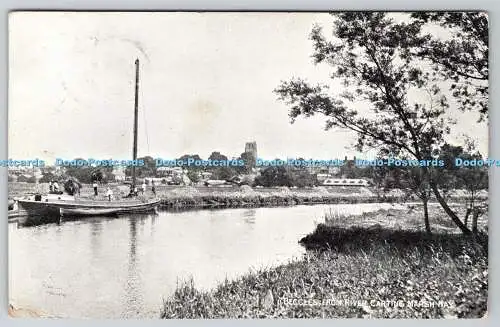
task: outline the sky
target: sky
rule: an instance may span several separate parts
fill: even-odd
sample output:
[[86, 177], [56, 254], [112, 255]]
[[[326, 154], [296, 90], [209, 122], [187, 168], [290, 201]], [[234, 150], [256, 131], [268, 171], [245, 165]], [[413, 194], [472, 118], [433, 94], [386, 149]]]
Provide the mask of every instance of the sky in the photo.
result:
[[[259, 157], [267, 159], [293, 157], [323, 159], [351, 157], [373, 157], [373, 152], [359, 153], [351, 149], [355, 139], [352, 133], [340, 130], [324, 130], [324, 117], [303, 118], [290, 125], [287, 108], [272, 91], [283, 81], [299, 76], [313, 83], [329, 81], [330, 70], [325, 65], [315, 66], [311, 57], [313, 50], [309, 35], [315, 22], [330, 31], [332, 16], [322, 13], [151, 13], [17, 12], [9, 15], [9, 159], [37, 158], [50, 161], [59, 158], [130, 159], [132, 155], [135, 58], [140, 60], [138, 156], [177, 158], [184, 154], [197, 154], [206, 159], [212, 151], [218, 151], [230, 157], [239, 156], [244, 150], [245, 142], [257, 141]], [[487, 153], [488, 127], [484, 124], [476, 124], [477, 115], [453, 113], [458, 122], [453, 138], [465, 133], [477, 140], [481, 153]]]

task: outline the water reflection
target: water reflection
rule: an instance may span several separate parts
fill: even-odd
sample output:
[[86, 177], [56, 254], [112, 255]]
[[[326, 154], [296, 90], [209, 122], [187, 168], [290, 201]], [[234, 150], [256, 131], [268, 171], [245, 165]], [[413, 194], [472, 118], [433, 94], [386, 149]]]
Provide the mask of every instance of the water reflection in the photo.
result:
[[[9, 241], [10, 299], [58, 315], [79, 318], [117, 318], [158, 317], [162, 299], [172, 295], [179, 281], [193, 279], [197, 288], [204, 289], [214, 287], [226, 278], [237, 278], [251, 269], [276, 265], [302, 255], [305, 251], [298, 243], [299, 239], [314, 229], [315, 222], [322, 222], [324, 215], [332, 206], [318, 205], [274, 208], [207, 210], [173, 212], [162, 212], [157, 216], [126, 216], [112, 219], [100, 218], [64, 222], [59, 226], [54, 224], [15, 229], [15, 225], [9, 225]], [[376, 210], [381, 207], [371, 204], [367, 210]], [[352, 210], [358, 210], [361, 205], [357, 204]], [[343, 210], [350, 209], [344, 205]]]
[[[101, 240], [102, 224], [101, 220], [93, 220], [91, 221], [90, 222], [90, 239], [92, 255], [92, 258], [97, 258], [100, 256], [101, 246]], [[59, 230], [62, 228], [58, 228]]]
[[242, 214], [245, 223], [251, 225], [255, 224], [256, 220], [256, 210], [254, 209], [247, 209], [249, 210], [244, 210]]
[[155, 226], [157, 222], [157, 215], [151, 215], [150, 218], [151, 223], [150, 226], [151, 226], [150, 229], [150, 236], [153, 237], [155, 233]]
[[[137, 228], [137, 218], [133, 216], [128, 218], [129, 232], [129, 241], [128, 264], [128, 273], [125, 285], [125, 295], [126, 303], [124, 308], [125, 310], [122, 314], [124, 318], [128, 318], [140, 315], [143, 307], [143, 295], [141, 291], [141, 280], [139, 268], [139, 264], [137, 254], [138, 241]], [[140, 220], [141, 227], [144, 223], [144, 220]]]

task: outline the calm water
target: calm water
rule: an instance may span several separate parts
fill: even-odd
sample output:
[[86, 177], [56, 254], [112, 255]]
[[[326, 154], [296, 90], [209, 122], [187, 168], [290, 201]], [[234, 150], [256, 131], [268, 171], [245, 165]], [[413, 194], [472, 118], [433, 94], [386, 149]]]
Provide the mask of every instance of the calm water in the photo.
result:
[[198, 288], [208, 289], [226, 278], [235, 278], [253, 269], [275, 266], [301, 256], [305, 250], [297, 243], [299, 239], [312, 231], [317, 223], [322, 222], [326, 211], [339, 209], [357, 214], [391, 206], [388, 204], [357, 204], [353, 205], [324, 205], [271, 208], [206, 210], [179, 212], [162, 212], [158, 215], [144, 216], [126, 216], [113, 219], [99, 218], [22, 228], [9, 223], [9, 282], [10, 300], [16, 305], [36, 309], [62, 317], [89, 318], [158, 317], [162, 299], [172, 294], [178, 283], [192, 278]]

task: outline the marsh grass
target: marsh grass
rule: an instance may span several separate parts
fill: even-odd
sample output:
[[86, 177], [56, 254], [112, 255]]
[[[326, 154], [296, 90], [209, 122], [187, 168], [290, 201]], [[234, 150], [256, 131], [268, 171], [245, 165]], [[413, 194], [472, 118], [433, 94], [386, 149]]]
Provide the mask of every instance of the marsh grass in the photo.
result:
[[[211, 291], [198, 291], [192, 281], [179, 286], [173, 295], [164, 301], [161, 318], [352, 318], [356, 317], [389, 318], [481, 318], [487, 313], [488, 273], [488, 237], [484, 232], [474, 240], [457, 233], [441, 232], [429, 235], [406, 221], [417, 220], [418, 210], [409, 213], [386, 210], [381, 210], [352, 217], [341, 212], [327, 213], [330, 219], [316, 227], [315, 231], [299, 241], [308, 250], [303, 258], [274, 268], [251, 272], [233, 281], [225, 281]], [[410, 229], [392, 228], [372, 221], [386, 217], [388, 213], [401, 222], [400, 226], [414, 226]], [[412, 307], [381, 306], [382, 301], [399, 301], [406, 303], [413, 301], [422, 304]], [[293, 305], [286, 301], [292, 299], [316, 301], [301, 305]], [[344, 305], [333, 302], [322, 305], [323, 301], [332, 299], [350, 301], [350, 305]], [[365, 227], [363, 221], [369, 222]]]
[[[329, 226], [344, 227], [356, 226], [367, 227], [374, 227], [379, 226], [386, 229], [407, 230], [425, 230], [423, 207], [422, 205], [410, 205], [398, 204], [389, 209], [382, 208], [375, 211], [370, 211], [355, 215], [348, 211], [342, 211], [337, 208], [333, 208], [326, 212], [324, 216], [325, 224]], [[460, 231], [454, 223], [439, 205], [436, 204], [429, 206], [429, 212], [431, 229], [436, 232], [444, 232], [459, 233]], [[488, 217], [487, 213], [478, 219], [478, 229], [484, 232], [487, 232]], [[465, 205], [451, 205], [452, 209], [457, 213], [459, 217], [463, 217], [465, 213]]]
[[167, 192], [159, 193], [159, 196], [162, 200], [163, 205], [168, 208], [173, 207], [252, 207], [275, 206], [288, 206], [302, 204], [315, 204], [330, 203], [334, 204], [341, 203], [355, 203], [376, 202], [378, 198], [369, 196], [363, 196], [359, 194], [337, 194], [333, 193], [329, 194], [298, 191], [297, 190], [284, 192], [277, 190], [265, 192], [250, 192], [244, 189], [241, 191], [221, 191], [217, 190], [208, 192], [187, 192], [180, 190], [177, 192]]

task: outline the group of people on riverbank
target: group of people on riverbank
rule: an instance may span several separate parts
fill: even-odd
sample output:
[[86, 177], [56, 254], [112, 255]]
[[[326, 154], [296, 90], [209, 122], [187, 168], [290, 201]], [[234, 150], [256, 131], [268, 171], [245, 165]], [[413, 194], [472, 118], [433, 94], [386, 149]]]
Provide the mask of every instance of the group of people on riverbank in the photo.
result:
[[[106, 188], [106, 192], [105, 195], [108, 199], [108, 201], [111, 201], [113, 194], [113, 192], [109, 186]], [[92, 185], [94, 192], [94, 197], [97, 197], [99, 193], [98, 192], [98, 182], [96, 181], [94, 181]]]
[[[145, 182], [144, 180], [140, 188], [136, 188], [138, 187], [134, 185], [131, 185], [130, 189], [129, 196], [138, 196], [140, 192], [140, 194], [145, 194], [147, 190], [147, 186]], [[155, 182], [153, 181], [151, 181], [151, 192], [152, 192], [155, 197], [156, 195], [156, 191]]]
[[58, 183], [59, 182], [51, 180], [53, 181], [49, 181], [49, 193], [52, 194], [62, 194], [62, 191], [61, 191]]

